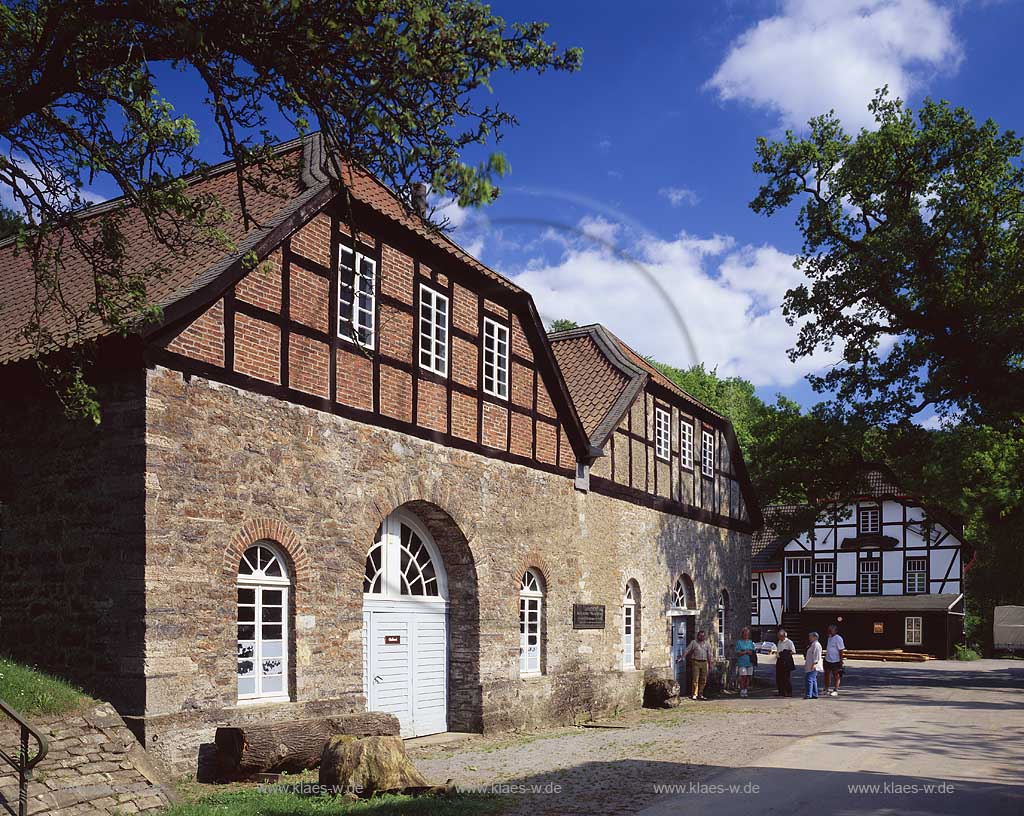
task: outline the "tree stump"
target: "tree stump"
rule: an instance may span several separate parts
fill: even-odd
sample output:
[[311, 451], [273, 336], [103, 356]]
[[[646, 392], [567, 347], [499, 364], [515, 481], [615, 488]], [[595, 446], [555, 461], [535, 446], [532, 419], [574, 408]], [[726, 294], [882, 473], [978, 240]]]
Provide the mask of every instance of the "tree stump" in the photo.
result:
[[678, 701], [680, 693], [680, 687], [678, 682], [672, 679], [656, 678], [645, 682], [643, 706], [647, 708], [664, 708], [669, 707], [673, 704], [673, 700]]
[[399, 723], [393, 715], [380, 712], [366, 712], [316, 719], [271, 723], [260, 723], [218, 728], [215, 735], [216, 755], [216, 777], [222, 780], [235, 780], [251, 778], [259, 773], [297, 772], [316, 767], [320, 761], [324, 746], [329, 738], [341, 734], [357, 736], [398, 735]]
[[369, 797], [380, 792], [407, 793], [428, 793], [437, 790], [419, 772], [408, 757], [402, 739], [397, 736], [379, 736], [362, 738], [344, 735], [330, 738], [324, 747], [319, 770], [319, 784], [336, 790], [354, 793], [362, 797]]

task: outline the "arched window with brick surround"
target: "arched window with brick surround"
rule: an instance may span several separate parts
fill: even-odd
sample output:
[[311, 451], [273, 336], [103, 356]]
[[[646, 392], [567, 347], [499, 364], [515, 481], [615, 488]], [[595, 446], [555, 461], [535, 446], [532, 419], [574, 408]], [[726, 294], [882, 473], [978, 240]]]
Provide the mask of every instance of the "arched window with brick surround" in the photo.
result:
[[271, 541], [261, 540], [247, 548], [240, 559], [237, 578], [237, 688], [239, 701], [288, 700], [288, 622], [290, 579], [284, 555]]
[[542, 619], [544, 588], [543, 579], [535, 569], [527, 569], [521, 577], [520, 598], [520, 675], [536, 675], [542, 673]]

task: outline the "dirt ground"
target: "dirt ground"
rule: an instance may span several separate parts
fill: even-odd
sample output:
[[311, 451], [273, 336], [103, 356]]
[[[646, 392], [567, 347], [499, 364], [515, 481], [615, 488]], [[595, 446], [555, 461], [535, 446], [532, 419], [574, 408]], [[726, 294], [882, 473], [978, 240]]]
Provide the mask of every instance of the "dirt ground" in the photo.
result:
[[758, 757], [780, 748], [803, 735], [833, 728], [844, 715], [833, 699], [776, 698], [774, 690], [760, 688], [745, 700], [732, 695], [708, 702], [682, 701], [678, 708], [657, 711], [641, 710], [599, 723], [602, 727], [565, 728], [492, 737], [475, 736], [447, 745], [410, 747], [410, 752], [420, 770], [431, 780], [453, 779], [459, 787], [510, 797], [503, 814], [632, 814], [661, 795], [656, 786], [697, 783], [719, 769], [754, 764]]

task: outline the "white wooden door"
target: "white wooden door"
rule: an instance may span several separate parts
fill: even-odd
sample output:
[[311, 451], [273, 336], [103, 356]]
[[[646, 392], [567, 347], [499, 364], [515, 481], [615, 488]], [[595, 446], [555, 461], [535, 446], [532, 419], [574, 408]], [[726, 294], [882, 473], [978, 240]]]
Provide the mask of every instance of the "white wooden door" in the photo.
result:
[[366, 681], [369, 710], [393, 713], [399, 721], [402, 736], [408, 738], [447, 731], [447, 636], [446, 613], [433, 611], [395, 612], [372, 611], [365, 614], [367, 630], [368, 674]]
[[413, 708], [411, 696], [412, 682], [412, 616], [404, 613], [380, 613], [374, 612], [369, 614], [369, 676], [368, 681], [370, 710], [393, 713], [399, 721], [402, 736], [413, 736]]

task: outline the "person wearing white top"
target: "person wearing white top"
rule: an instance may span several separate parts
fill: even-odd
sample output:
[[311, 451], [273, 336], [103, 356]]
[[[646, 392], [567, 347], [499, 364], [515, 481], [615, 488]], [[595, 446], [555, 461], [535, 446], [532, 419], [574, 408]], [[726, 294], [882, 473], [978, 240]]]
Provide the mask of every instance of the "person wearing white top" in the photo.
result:
[[821, 667], [822, 649], [817, 632], [810, 632], [809, 637], [809, 644], [805, 656], [805, 673], [806, 699], [818, 699], [818, 688], [817, 673]]
[[777, 692], [779, 696], [792, 697], [791, 672], [795, 666], [794, 662], [795, 648], [793, 641], [789, 639], [785, 630], [781, 628], [778, 632], [776, 667], [776, 674]]
[[840, 687], [843, 667], [843, 654], [845, 650], [845, 643], [842, 636], [838, 634], [836, 624], [830, 624], [828, 628], [828, 636], [824, 662], [825, 684], [829, 696], [837, 696]]

